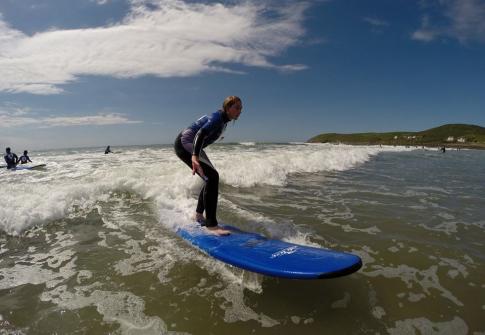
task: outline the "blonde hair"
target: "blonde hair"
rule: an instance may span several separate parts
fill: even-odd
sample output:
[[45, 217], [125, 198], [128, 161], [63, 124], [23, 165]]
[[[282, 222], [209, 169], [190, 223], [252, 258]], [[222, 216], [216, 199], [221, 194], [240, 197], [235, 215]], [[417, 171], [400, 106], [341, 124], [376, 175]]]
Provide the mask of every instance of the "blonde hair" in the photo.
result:
[[225, 112], [235, 104], [239, 102], [240, 103], [242, 102], [240, 98], [236, 96], [228, 96], [224, 101], [222, 107], [223, 107], [223, 111]]

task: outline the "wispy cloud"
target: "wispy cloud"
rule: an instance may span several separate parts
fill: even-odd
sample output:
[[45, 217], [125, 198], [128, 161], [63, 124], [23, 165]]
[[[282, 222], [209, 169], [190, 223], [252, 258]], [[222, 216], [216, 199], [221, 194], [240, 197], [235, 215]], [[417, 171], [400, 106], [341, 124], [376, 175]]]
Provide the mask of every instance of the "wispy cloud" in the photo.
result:
[[363, 20], [372, 26], [377, 27], [385, 27], [389, 26], [389, 23], [386, 21], [382, 20], [372, 17], [364, 17]]
[[94, 2], [99, 5], [103, 5], [107, 4], [110, 0], [91, 0], [89, 1]]
[[295, 71], [305, 69], [306, 65], [296, 64], [277, 65], [269, 60], [288, 48], [298, 43], [299, 38], [304, 34], [302, 23], [308, 3], [299, 3], [270, 8], [260, 3], [247, 1], [233, 5], [185, 2], [181, 0], [132, 0], [131, 12], [120, 22], [110, 26], [87, 29], [53, 30], [42, 32], [29, 36], [10, 26], [0, 17], [0, 91], [15, 92], [27, 92], [35, 94], [56, 94], [63, 91], [62, 85], [75, 81], [82, 75], [100, 75], [121, 78], [128, 78], [150, 75], [161, 77], [190, 76], [206, 72], [233, 72], [231, 64]]
[[371, 31], [374, 33], [382, 33], [386, 27], [387, 28], [390, 25], [389, 22], [373, 17], [364, 17], [363, 20], [365, 22], [371, 26]]
[[49, 127], [70, 126], [103, 125], [115, 125], [126, 124], [141, 123], [141, 121], [130, 120], [122, 114], [114, 113], [109, 114], [104, 114], [88, 116], [72, 117], [48, 117], [40, 120], [42, 124]]
[[51, 116], [45, 117], [39, 116], [27, 108], [23, 108], [12, 105], [7, 105], [0, 108], [0, 128], [12, 128], [26, 126], [35, 126], [40, 128], [53, 127], [79, 126], [98, 125], [114, 125], [140, 123], [142, 122], [140, 121], [131, 120], [122, 114], [116, 113], [101, 113], [96, 115], [80, 116]]
[[[461, 43], [465, 44], [471, 42], [485, 43], [485, 3], [481, 0], [437, 0], [434, 6], [422, 6], [426, 10], [432, 9], [434, 10], [438, 9], [441, 20], [432, 21], [427, 14], [423, 15], [422, 23], [420, 28], [412, 33], [411, 37], [416, 40], [427, 42], [433, 41], [438, 38], [451, 38], [456, 39]], [[437, 22], [441, 22], [439, 25]]]
[[411, 36], [412, 39], [424, 42], [428, 42], [433, 41], [436, 37], [440, 35], [440, 32], [430, 26], [429, 19], [430, 18], [426, 15], [422, 17], [421, 22], [421, 27], [420, 29], [413, 32]]

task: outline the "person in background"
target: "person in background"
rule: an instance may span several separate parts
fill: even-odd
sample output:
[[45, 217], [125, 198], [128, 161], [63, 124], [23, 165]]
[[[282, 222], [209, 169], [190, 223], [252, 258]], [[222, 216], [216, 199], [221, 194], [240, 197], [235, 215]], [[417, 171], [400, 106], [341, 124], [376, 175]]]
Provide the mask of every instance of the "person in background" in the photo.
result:
[[19, 159], [20, 164], [25, 164], [29, 162], [33, 163], [32, 162], [30, 159], [28, 155], [28, 151], [26, 150], [24, 150], [23, 154]]
[[110, 145], [108, 145], [105, 151], [105, 154], [112, 153], [111, 148], [110, 150]]
[[[180, 159], [192, 169], [192, 174], [197, 173], [205, 182], [199, 196], [195, 216], [195, 220], [200, 224], [208, 229], [212, 233], [218, 235], [229, 235], [229, 231], [218, 226], [216, 216], [218, 197], [219, 175], [207, 156], [203, 149], [220, 138], [226, 127], [228, 122], [232, 120], [237, 120], [242, 110], [242, 103], [240, 98], [236, 96], [229, 96], [223, 102], [222, 109], [215, 112], [210, 115], [204, 115], [187, 128], [182, 131], [177, 137], [174, 144], [175, 153]], [[204, 218], [204, 210], [207, 217]]]
[[7, 163], [7, 169], [10, 169], [15, 168], [18, 163], [19, 160], [17, 155], [15, 153], [11, 152], [11, 148], [7, 146], [6, 151], [6, 155], [4, 155], [5, 162]]

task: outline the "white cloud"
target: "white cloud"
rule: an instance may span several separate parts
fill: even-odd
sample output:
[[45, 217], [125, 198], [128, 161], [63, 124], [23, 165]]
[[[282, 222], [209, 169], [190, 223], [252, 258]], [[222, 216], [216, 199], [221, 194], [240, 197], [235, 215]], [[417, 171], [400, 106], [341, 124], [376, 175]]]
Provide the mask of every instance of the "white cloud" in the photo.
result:
[[246, 2], [233, 5], [189, 3], [179, 0], [132, 0], [131, 12], [121, 22], [110, 26], [87, 29], [53, 30], [42, 32], [29, 36], [11, 27], [0, 18], [0, 91], [15, 92], [27, 92], [35, 94], [56, 94], [62, 92], [62, 85], [76, 80], [82, 75], [98, 75], [128, 78], [150, 75], [161, 77], [190, 76], [210, 71], [235, 72], [230, 68], [231, 64], [297, 71], [307, 67], [298, 64], [278, 65], [272, 63], [268, 58], [276, 56], [291, 46], [295, 45], [304, 32], [301, 24], [307, 3], [292, 4], [275, 9], [268, 8], [261, 4]]
[[385, 27], [389, 26], [389, 23], [386, 21], [371, 17], [364, 17], [363, 20], [371, 25], [375, 27]]
[[87, 116], [60, 116], [38, 117], [27, 108], [22, 108], [14, 106], [5, 106], [0, 111], [0, 128], [13, 128], [25, 126], [34, 126], [42, 128], [51, 127], [81, 126], [94, 125], [113, 125], [141, 123], [141, 121], [130, 120], [122, 114], [116, 113], [109, 113]]
[[74, 126], [97, 125], [115, 125], [126, 124], [141, 123], [141, 121], [136, 121], [127, 119], [124, 115], [116, 113], [111, 113], [109, 114], [103, 114], [90, 116], [70, 117], [50, 117], [41, 119], [42, 124], [49, 127], [62, 126]]
[[104, 5], [108, 3], [110, 1], [108, 0], [91, 0], [91, 2], [94, 2], [99, 5]]
[[481, 42], [485, 42], [485, 2], [478, 0], [456, 0], [450, 2], [450, 6], [447, 14], [452, 21], [452, 26], [450, 34], [457, 38], [459, 40], [464, 43], [471, 40], [475, 40]]
[[386, 21], [372, 17], [364, 17], [363, 20], [365, 22], [371, 26], [371, 31], [374, 33], [381, 33], [383, 32], [385, 28], [389, 27], [389, 23]]
[[423, 17], [421, 27], [412, 34], [413, 39], [429, 42], [434, 40], [439, 37], [456, 39], [461, 43], [465, 44], [473, 41], [481, 43], [485, 42], [485, 2], [481, 0], [439, 0], [436, 4], [438, 9], [443, 17], [446, 23], [439, 25], [435, 23], [431, 23], [427, 16]]
[[412, 33], [411, 37], [412, 39], [424, 42], [428, 42], [433, 41], [436, 37], [440, 35], [440, 33], [436, 31], [432, 28], [430, 27], [429, 18], [428, 16], [423, 16], [422, 19], [421, 28], [418, 30]]
[[421, 29], [412, 33], [412, 39], [421, 41], [425, 42], [429, 42], [434, 40], [437, 34], [430, 30]]

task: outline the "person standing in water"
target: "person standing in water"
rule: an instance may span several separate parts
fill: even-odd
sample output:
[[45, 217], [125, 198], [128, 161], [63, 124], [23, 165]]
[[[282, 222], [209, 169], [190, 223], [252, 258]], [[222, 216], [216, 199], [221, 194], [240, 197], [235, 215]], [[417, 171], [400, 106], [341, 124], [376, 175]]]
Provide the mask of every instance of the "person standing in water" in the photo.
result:
[[6, 150], [6, 154], [4, 155], [4, 159], [7, 164], [7, 169], [10, 169], [15, 168], [18, 163], [19, 160], [17, 155], [16, 154], [11, 152], [11, 148], [7, 146]]
[[109, 144], [105, 150], [105, 154], [113, 153], [112, 152], [110, 148], [110, 146]]
[[231, 232], [218, 226], [216, 215], [218, 198], [219, 174], [210, 161], [203, 149], [217, 140], [223, 133], [229, 121], [238, 119], [242, 110], [242, 102], [240, 98], [236, 96], [229, 96], [223, 102], [222, 109], [215, 112], [210, 115], [204, 115], [187, 128], [182, 131], [177, 137], [174, 144], [175, 153], [180, 159], [192, 169], [192, 175], [196, 173], [203, 179], [205, 183], [199, 195], [198, 202], [195, 214], [195, 220], [216, 235], [226, 235]]
[[26, 150], [24, 150], [23, 154], [19, 159], [20, 164], [25, 164], [29, 162], [31, 162], [32, 164], [32, 162], [29, 157], [28, 155], [28, 151]]

